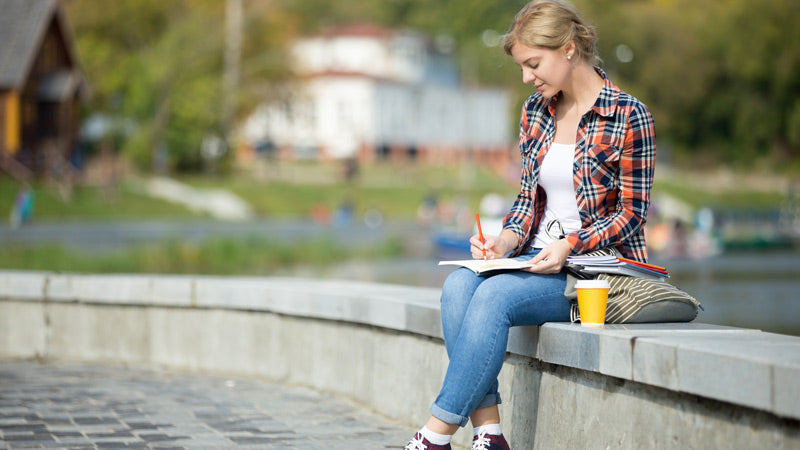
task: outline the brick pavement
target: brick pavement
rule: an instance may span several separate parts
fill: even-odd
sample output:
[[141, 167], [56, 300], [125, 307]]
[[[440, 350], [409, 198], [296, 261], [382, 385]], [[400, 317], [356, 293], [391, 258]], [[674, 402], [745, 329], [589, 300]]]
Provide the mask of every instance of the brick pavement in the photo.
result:
[[35, 448], [98, 449], [114, 448], [167, 449], [253, 448], [274, 449], [369, 449], [402, 448], [412, 431], [346, 400], [299, 387], [273, 383], [253, 378], [209, 376], [148, 369], [58, 362], [43, 362], [0, 359], [0, 449]]

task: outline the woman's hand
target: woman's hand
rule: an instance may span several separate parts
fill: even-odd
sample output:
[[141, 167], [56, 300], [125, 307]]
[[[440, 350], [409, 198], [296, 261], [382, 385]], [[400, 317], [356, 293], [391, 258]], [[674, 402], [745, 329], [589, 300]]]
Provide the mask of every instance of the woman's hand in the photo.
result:
[[530, 261], [531, 267], [524, 270], [529, 272], [547, 274], [556, 273], [560, 272], [563, 267], [566, 263], [567, 258], [571, 252], [571, 247], [566, 239], [560, 239], [550, 244], [544, 248]]
[[[474, 259], [495, 259], [504, 257], [508, 253], [516, 247], [518, 238], [510, 232], [503, 230], [500, 236], [496, 236], [484, 235], [485, 243], [482, 243], [479, 235], [473, 235], [470, 239], [470, 248], [471, 254]], [[485, 258], [484, 256], [485, 249]]]
[[470, 248], [471, 254], [474, 259], [493, 259], [500, 258], [506, 253], [499, 247], [502, 247], [502, 242], [498, 237], [494, 236], [484, 235], [485, 243], [482, 243], [479, 235], [473, 235], [470, 239]]

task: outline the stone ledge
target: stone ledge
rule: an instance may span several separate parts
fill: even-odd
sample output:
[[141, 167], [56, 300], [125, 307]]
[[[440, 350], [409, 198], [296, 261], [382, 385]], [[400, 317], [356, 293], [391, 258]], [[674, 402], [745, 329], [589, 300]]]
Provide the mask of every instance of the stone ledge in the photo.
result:
[[800, 395], [800, 338], [746, 329], [695, 323], [688, 323], [608, 325], [603, 329], [584, 328], [577, 324], [549, 323], [540, 327], [537, 358], [545, 362], [582, 369], [672, 390], [768, 411], [780, 416], [796, 419], [800, 418], [800, 405], [795, 401]]
[[439, 311], [439, 291], [435, 289], [351, 281], [292, 278], [229, 277], [178, 275], [132, 275], [128, 274], [90, 275], [42, 272], [0, 271], [0, 298], [28, 301], [70, 302], [125, 305], [246, 310], [270, 312], [287, 315], [358, 323], [441, 338], [441, 329]]
[[[607, 325], [604, 329], [593, 329], [567, 323], [548, 323], [542, 326], [513, 328], [509, 341], [509, 352], [558, 365], [566, 366], [767, 411], [782, 417], [800, 419], [800, 350], [800, 338], [745, 329], [696, 323]], [[286, 315], [356, 323], [417, 334], [440, 339], [439, 290], [435, 289], [348, 281], [277, 278], [151, 275], [86, 275], [40, 272], [0, 271], [0, 299], [27, 301], [71, 302], [101, 304], [263, 311]]]

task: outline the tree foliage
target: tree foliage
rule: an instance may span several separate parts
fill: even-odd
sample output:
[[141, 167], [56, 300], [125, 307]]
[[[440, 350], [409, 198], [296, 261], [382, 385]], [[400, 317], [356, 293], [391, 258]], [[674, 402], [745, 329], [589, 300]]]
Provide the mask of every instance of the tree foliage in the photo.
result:
[[[67, 7], [84, 67], [93, 88], [93, 97], [89, 107], [90, 111], [134, 120], [134, 131], [120, 139], [123, 152], [144, 167], [150, 167], [157, 156], [157, 149], [166, 149], [168, 167], [180, 170], [195, 170], [201, 167], [200, 149], [203, 138], [210, 134], [224, 134], [221, 112], [223, 108], [222, 78], [225, 43], [225, 3], [214, 0], [121, 0], [107, 3], [100, 9], [96, 3], [86, 0], [71, 0]], [[285, 60], [282, 56], [288, 28], [293, 24], [279, 12], [274, 15], [268, 3], [251, 1], [250, 10], [257, 14], [246, 17], [243, 24], [242, 63], [240, 87], [233, 99], [235, 111], [250, 104], [252, 98], [239, 93], [261, 88], [264, 81], [276, 81], [286, 76]]]
[[[661, 148], [671, 147], [679, 160], [742, 163], [765, 158], [784, 165], [796, 164], [800, 150], [800, 26], [800, 3], [795, 0], [574, 0], [575, 5], [598, 31], [603, 67], [620, 87], [644, 101], [654, 113]], [[205, 134], [224, 132], [221, 114], [223, 103], [222, 79], [225, 45], [225, 2], [220, 0], [117, 0], [100, 6], [89, 0], [65, 0], [82, 60], [94, 92], [91, 110], [134, 119], [137, 131], [123, 140], [123, 151], [148, 166], [154, 150], [162, 143], [168, 149], [172, 168], [199, 168], [199, 146]], [[518, 69], [498, 46], [487, 46], [486, 37], [501, 35], [526, 1], [436, 0], [243, 0], [245, 15], [239, 87], [234, 106], [239, 118], [276, 91], [272, 87], [289, 76], [285, 49], [294, 38], [341, 24], [371, 22], [392, 27], [418, 29], [435, 38], [446, 38], [455, 43], [454, 56], [466, 83], [502, 85], [510, 89], [516, 100], [514, 115], [531, 88], [522, 84]]]
[[[755, 160], [768, 158], [779, 164], [796, 162], [800, 149], [797, 130], [800, 125], [800, 35], [800, 3], [792, 0], [659, 0], [655, 1], [633, 0], [619, 2], [583, 0], [580, 6], [592, 11], [600, 37], [600, 49], [610, 73], [618, 84], [646, 102], [653, 110], [660, 142], [669, 143], [683, 160], [695, 164], [700, 160], [750, 165]], [[634, 60], [623, 64], [615, 58], [615, 49], [622, 43], [633, 48]]]

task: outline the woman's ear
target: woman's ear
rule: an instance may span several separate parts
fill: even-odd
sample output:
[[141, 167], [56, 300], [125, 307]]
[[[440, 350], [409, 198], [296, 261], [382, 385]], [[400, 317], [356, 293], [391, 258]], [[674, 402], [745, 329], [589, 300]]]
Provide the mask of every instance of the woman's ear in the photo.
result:
[[564, 45], [563, 50], [567, 59], [571, 60], [574, 55], [575, 57], [576, 50], [576, 46], [574, 42], [574, 40], [570, 40], [567, 44]]

